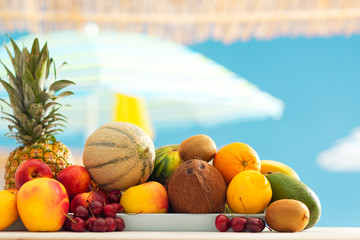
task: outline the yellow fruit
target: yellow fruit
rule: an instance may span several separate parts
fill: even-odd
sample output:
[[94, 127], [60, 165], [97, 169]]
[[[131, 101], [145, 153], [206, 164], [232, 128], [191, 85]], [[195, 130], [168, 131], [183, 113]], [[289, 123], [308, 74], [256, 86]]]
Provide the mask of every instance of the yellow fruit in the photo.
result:
[[268, 205], [271, 199], [272, 195], [272, 191], [271, 186], [269, 182], [265, 176], [259, 172], [254, 170], [247, 170], [241, 172], [234, 177], [230, 183], [227, 190], [227, 201], [229, 206], [234, 212], [239, 213], [255, 214], [264, 211]]
[[293, 169], [286, 165], [280, 162], [271, 160], [262, 160], [260, 161], [261, 165], [261, 170], [260, 170], [262, 174], [265, 174], [269, 172], [281, 172], [289, 176], [291, 176], [299, 180], [300, 180], [299, 176], [298, 175]]
[[0, 215], [0, 230], [4, 230], [17, 220], [18, 216], [19, 216], [17, 208], [16, 198], [17, 190], [11, 189], [7, 190], [0, 191], [0, 210], [1, 208]]

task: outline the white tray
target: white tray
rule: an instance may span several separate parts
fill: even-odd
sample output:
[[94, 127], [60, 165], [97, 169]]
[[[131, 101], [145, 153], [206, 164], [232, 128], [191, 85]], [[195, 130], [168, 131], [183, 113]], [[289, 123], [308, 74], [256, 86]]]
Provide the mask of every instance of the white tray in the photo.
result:
[[[168, 213], [166, 214], [117, 214], [117, 216], [123, 218], [126, 226], [125, 231], [206, 231], [208, 232], [217, 231], [215, 224], [215, 218], [220, 214], [184, 214]], [[6, 229], [5, 231], [27, 231], [20, 218], [16, 222]], [[256, 217], [264, 219], [264, 214], [249, 214], [248, 217]], [[246, 217], [246, 214], [234, 214], [234, 216], [241, 216]], [[230, 219], [233, 217], [230, 213], [225, 215]]]

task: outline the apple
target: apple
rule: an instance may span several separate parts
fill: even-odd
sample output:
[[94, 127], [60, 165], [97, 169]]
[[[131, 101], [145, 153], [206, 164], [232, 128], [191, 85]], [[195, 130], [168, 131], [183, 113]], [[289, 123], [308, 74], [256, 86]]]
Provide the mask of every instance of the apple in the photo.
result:
[[67, 191], [70, 200], [71, 199], [76, 195], [80, 193], [88, 192], [90, 191], [92, 186], [90, 174], [86, 168], [80, 165], [73, 165], [67, 167], [60, 172], [57, 177], [58, 181], [63, 184]]
[[100, 202], [104, 205], [108, 204], [108, 201], [106, 195], [102, 191], [98, 190], [93, 190], [93, 191], [82, 193], [77, 194], [71, 201], [70, 204], [70, 212], [73, 214], [77, 206], [83, 206], [87, 208], [90, 202], [94, 200], [96, 200]]
[[47, 178], [37, 178], [27, 182], [19, 189], [17, 196], [17, 206], [20, 217], [27, 230], [35, 232], [44, 231], [52, 232], [61, 230], [66, 218], [65, 214], [67, 214], [69, 209], [69, 199], [65, 187], [59, 182], [53, 179]]
[[19, 165], [15, 173], [15, 184], [17, 189], [21, 189], [19, 188], [25, 183], [31, 180], [38, 178], [52, 178], [53, 176], [52, 172], [50, 168], [47, 164], [42, 161], [38, 159], [28, 159]]
[[131, 187], [125, 190], [121, 198], [120, 203], [124, 209], [125, 213], [167, 213], [169, 205], [167, 192], [164, 186], [159, 183], [154, 181], [150, 181], [142, 184]]

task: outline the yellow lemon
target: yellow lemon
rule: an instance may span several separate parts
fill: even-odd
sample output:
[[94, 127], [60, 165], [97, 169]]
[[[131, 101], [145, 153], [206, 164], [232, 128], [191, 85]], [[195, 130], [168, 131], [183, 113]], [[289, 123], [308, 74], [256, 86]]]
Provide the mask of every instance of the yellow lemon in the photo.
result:
[[0, 191], [0, 230], [4, 230], [17, 220], [18, 216], [19, 216], [17, 208], [16, 196], [17, 190], [11, 189], [7, 190]]
[[272, 197], [272, 191], [271, 186], [269, 182], [265, 176], [259, 172], [254, 170], [247, 170], [239, 173], [232, 179], [228, 187], [227, 192], [227, 201], [229, 206], [234, 212], [239, 213], [255, 214], [264, 211], [269, 204]]

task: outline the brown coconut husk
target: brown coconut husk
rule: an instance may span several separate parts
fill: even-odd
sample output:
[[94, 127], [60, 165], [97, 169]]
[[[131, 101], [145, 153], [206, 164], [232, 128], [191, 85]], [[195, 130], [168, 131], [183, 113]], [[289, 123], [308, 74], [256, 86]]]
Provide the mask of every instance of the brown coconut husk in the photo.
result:
[[224, 208], [226, 197], [226, 186], [225, 181], [220, 173], [216, 168], [202, 160], [197, 159], [193, 159], [185, 162], [174, 172], [168, 183], [168, 192], [169, 200], [174, 211], [178, 213], [220, 213], [224, 212]]

